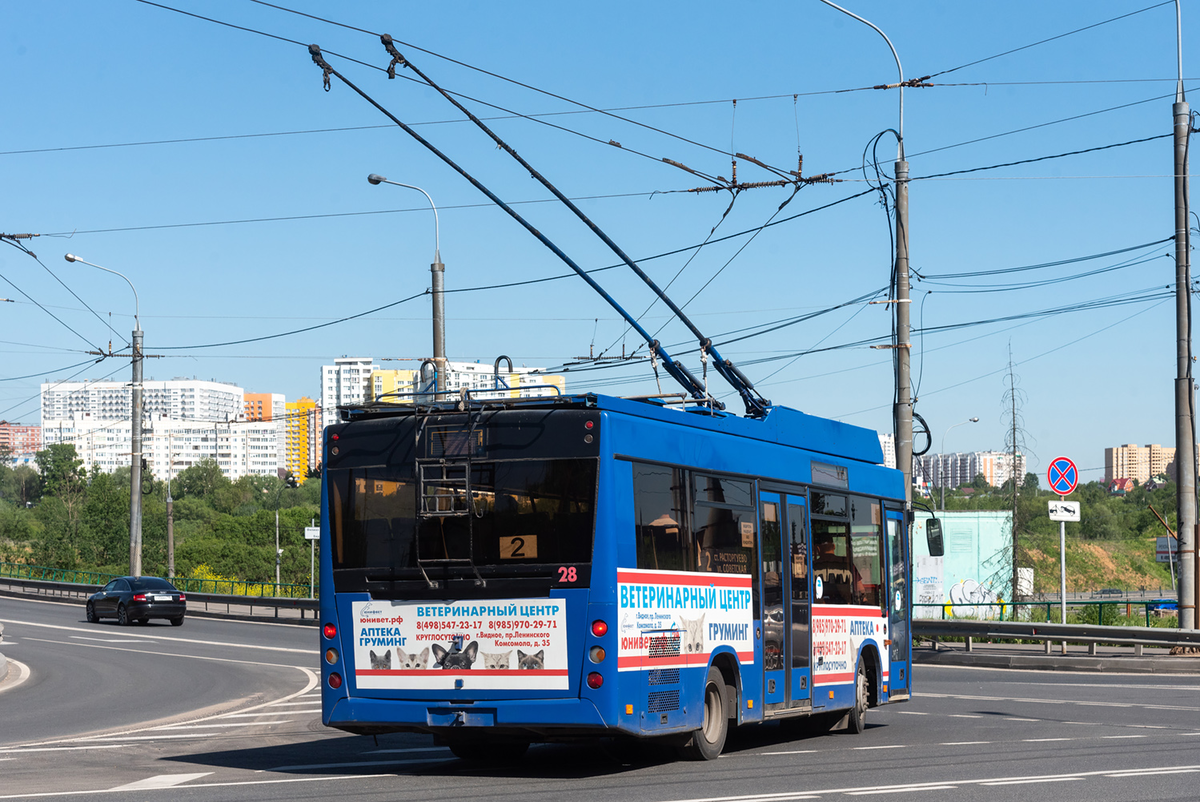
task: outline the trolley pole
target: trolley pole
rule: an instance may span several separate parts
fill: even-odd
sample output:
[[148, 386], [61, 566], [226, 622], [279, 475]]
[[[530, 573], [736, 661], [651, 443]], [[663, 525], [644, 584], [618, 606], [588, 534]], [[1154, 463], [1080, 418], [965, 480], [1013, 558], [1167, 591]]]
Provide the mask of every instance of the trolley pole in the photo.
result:
[[[1199, 600], [1197, 594], [1197, 549], [1196, 451], [1193, 412], [1194, 393], [1191, 365], [1190, 301], [1190, 262], [1188, 158], [1188, 139], [1190, 132], [1190, 108], [1185, 99], [1182, 75], [1182, 47], [1180, 33], [1178, 54], [1179, 72], [1176, 100], [1173, 106], [1174, 144], [1175, 247], [1176, 275], [1175, 282], [1177, 346], [1177, 376], [1174, 383], [1178, 528], [1180, 573], [1179, 592], [1180, 629], [1196, 629]], [[1179, 2], [1176, 0], [1177, 30], [1180, 22]]]

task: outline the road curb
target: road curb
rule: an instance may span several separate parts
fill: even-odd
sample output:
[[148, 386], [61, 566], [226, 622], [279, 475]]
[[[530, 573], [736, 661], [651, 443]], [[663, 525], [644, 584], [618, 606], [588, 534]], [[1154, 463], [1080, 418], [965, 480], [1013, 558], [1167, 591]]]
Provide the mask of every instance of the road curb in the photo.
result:
[[1032, 654], [1008, 651], [941, 649], [922, 648], [913, 650], [913, 662], [917, 664], [1036, 670], [1045, 670], [1102, 673], [1173, 674], [1200, 674], [1200, 658], [1194, 655], [1178, 656], [1137, 656], [1129, 655], [1101, 656]]

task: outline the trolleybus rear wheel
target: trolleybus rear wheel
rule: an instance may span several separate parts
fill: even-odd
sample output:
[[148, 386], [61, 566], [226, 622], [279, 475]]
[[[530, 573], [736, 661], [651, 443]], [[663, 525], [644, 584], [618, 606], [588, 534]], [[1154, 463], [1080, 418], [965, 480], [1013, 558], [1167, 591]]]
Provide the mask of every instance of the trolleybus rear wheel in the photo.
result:
[[693, 733], [691, 738], [681, 749], [681, 755], [690, 760], [711, 760], [720, 756], [728, 734], [726, 687], [724, 677], [716, 667], [710, 667], [705, 685], [704, 696], [703, 719], [701, 728]]
[[853, 734], [860, 734], [865, 728], [865, 718], [869, 704], [868, 691], [868, 682], [864, 665], [860, 660], [856, 675], [854, 707], [850, 710], [847, 716], [847, 731]]

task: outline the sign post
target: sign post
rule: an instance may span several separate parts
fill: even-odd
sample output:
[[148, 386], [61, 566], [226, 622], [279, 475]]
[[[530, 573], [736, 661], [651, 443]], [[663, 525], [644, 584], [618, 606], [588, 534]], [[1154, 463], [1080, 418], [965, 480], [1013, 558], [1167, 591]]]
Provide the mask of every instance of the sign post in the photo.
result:
[[[315, 547], [316, 543], [320, 538], [320, 528], [316, 526], [305, 527], [304, 535], [310, 542], [310, 598], [314, 598], [315, 576]], [[314, 524], [316, 519], [313, 519]]]
[[1061, 499], [1057, 502], [1050, 502], [1050, 518], [1060, 522], [1060, 597], [1061, 623], [1066, 624], [1065, 540], [1065, 521], [1070, 520], [1079, 521], [1079, 502], [1065, 502], [1061, 498], [1070, 494], [1076, 489], [1078, 482], [1078, 471], [1074, 462], [1066, 457], [1058, 457], [1051, 461], [1047, 471], [1047, 477], [1050, 487]]

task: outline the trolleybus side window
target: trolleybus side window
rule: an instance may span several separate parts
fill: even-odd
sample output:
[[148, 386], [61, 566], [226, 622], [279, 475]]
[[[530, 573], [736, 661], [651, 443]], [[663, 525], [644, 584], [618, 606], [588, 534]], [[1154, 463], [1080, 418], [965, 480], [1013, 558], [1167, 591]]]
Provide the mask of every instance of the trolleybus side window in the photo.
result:
[[694, 473], [694, 536], [699, 548], [700, 570], [704, 572], [731, 574], [749, 574], [753, 576], [753, 609], [758, 609], [758, 594], [759, 590], [756, 551], [756, 518], [753, 504], [752, 482]]
[[666, 466], [633, 463], [634, 500], [637, 547], [637, 566], [642, 569], [692, 571], [698, 570], [698, 556], [687, 519], [686, 475], [683, 470]]
[[885, 594], [882, 575], [881, 560], [882, 508], [877, 500], [851, 496], [851, 544], [853, 586], [852, 591], [853, 603], [862, 605], [881, 606]]
[[848, 498], [843, 495], [813, 492], [811, 496], [811, 507], [814, 581], [820, 581], [814, 602], [821, 604], [853, 604], [853, 580], [850, 547], [848, 511]]

